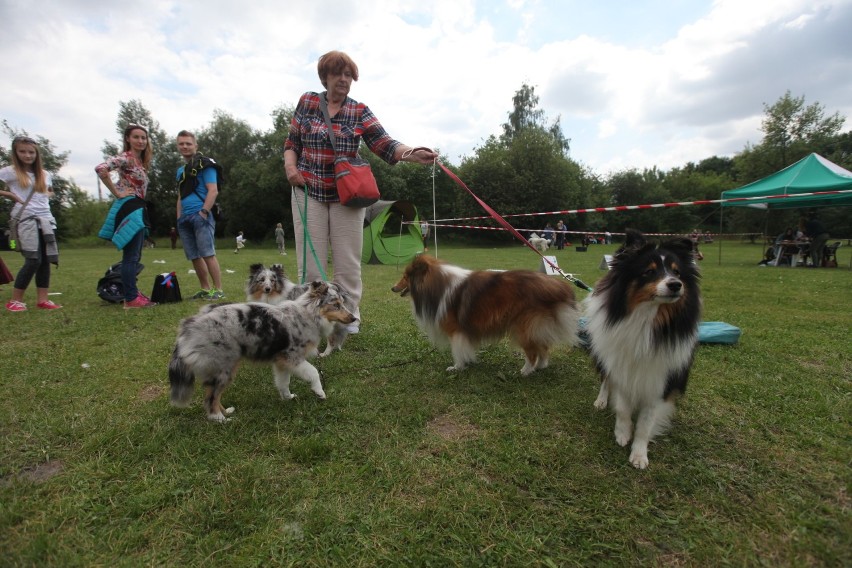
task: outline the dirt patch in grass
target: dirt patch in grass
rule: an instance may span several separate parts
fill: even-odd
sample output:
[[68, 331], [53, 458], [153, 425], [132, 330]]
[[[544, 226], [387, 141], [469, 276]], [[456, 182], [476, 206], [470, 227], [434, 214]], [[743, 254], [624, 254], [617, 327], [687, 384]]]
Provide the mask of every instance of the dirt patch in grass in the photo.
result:
[[141, 401], [146, 402], [150, 402], [158, 398], [162, 395], [165, 390], [165, 386], [155, 385], [148, 385], [139, 393], [138, 397]]
[[38, 484], [46, 481], [58, 474], [64, 469], [64, 463], [60, 460], [52, 460], [36, 466], [25, 468], [16, 474], [0, 480], [0, 485], [5, 486], [9, 485], [15, 482], [28, 482]]
[[474, 437], [479, 431], [477, 427], [471, 424], [462, 422], [448, 414], [444, 414], [438, 416], [426, 423], [426, 431], [445, 440], [454, 441]]

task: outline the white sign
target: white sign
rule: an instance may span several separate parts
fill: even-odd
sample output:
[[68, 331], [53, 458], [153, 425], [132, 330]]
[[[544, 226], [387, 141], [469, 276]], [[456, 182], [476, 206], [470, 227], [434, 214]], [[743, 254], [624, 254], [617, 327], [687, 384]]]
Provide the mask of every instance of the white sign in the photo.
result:
[[547, 275], [557, 275], [561, 273], [557, 270], [558, 264], [557, 260], [555, 256], [544, 256], [541, 261], [539, 271], [543, 272]]

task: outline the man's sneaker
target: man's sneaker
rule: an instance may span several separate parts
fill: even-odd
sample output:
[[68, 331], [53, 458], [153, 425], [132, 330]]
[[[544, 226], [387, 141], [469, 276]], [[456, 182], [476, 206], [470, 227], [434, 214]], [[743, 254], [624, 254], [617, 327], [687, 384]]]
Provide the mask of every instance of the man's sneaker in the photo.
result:
[[37, 307], [41, 309], [52, 310], [59, 309], [63, 307], [49, 300], [46, 301], [37, 303]]
[[215, 289], [211, 289], [207, 298], [209, 300], [217, 300], [224, 299], [225, 295], [223, 291]]
[[158, 305], [142, 294], [139, 294], [134, 300], [130, 301], [125, 301], [124, 305], [125, 309], [140, 308], [145, 308], [150, 307]]
[[26, 311], [27, 307], [25, 303], [15, 300], [11, 300], [5, 306], [8, 311], [19, 312]]
[[208, 299], [211, 293], [211, 290], [205, 290], [203, 289], [201, 290], [190, 297], [191, 300]]

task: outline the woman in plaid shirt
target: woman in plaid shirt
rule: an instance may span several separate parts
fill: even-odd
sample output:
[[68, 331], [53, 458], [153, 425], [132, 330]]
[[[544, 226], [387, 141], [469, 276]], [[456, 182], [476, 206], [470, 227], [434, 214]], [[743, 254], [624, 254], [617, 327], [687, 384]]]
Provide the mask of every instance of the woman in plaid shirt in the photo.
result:
[[[340, 204], [334, 177], [334, 152], [320, 106], [320, 97], [325, 95], [339, 155], [355, 157], [362, 139], [372, 152], [391, 165], [403, 160], [429, 166], [437, 158], [437, 154], [425, 148], [413, 149], [390, 137], [367, 106], [348, 97], [352, 81], [358, 81], [358, 67], [346, 53], [332, 50], [319, 58], [318, 74], [326, 93], [306, 92], [300, 99], [291, 122], [289, 135], [284, 148], [285, 174], [293, 188], [291, 202], [297, 251], [302, 249], [303, 233], [302, 214], [307, 204], [306, 223], [311, 242], [324, 272], [330, 247], [334, 262], [334, 281], [348, 290], [357, 306], [362, 295], [361, 266], [364, 208], [345, 207]], [[321, 273], [314, 257], [306, 260], [297, 255], [300, 280], [304, 274], [307, 281], [322, 279]], [[349, 327], [350, 333], [357, 333], [360, 325], [360, 311], [356, 309], [357, 321]]]

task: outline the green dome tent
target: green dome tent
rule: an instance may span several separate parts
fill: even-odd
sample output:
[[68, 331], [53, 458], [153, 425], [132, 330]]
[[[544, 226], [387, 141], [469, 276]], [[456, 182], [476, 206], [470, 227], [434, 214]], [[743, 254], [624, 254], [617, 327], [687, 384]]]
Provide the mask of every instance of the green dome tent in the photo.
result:
[[419, 221], [419, 216], [415, 206], [408, 201], [379, 201], [366, 208], [362, 256], [361, 257], [362, 264], [406, 264], [412, 260], [415, 254], [423, 250], [423, 244]]

